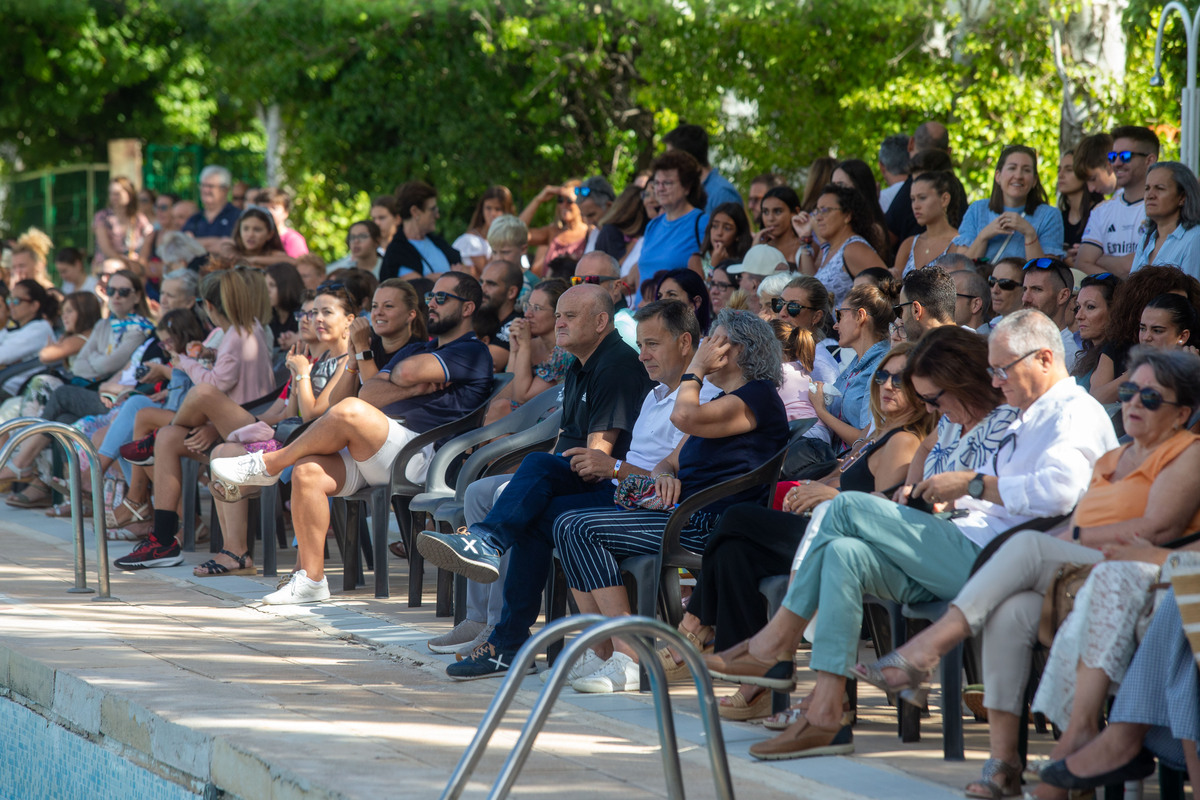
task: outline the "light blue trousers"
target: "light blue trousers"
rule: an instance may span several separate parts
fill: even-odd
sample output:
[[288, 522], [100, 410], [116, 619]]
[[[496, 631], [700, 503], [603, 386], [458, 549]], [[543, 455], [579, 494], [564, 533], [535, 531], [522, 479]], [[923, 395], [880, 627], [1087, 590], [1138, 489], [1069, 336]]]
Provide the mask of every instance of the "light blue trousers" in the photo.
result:
[[810, 668], [838, 675], [846, 675], [857, 660], [864, 594], [903, 603], [953, 599], [963, 586], [980, 549], [951, 522], [869, 494], [846, 491], [831, 502], [782, 605], [808, 621], [818, 610]]

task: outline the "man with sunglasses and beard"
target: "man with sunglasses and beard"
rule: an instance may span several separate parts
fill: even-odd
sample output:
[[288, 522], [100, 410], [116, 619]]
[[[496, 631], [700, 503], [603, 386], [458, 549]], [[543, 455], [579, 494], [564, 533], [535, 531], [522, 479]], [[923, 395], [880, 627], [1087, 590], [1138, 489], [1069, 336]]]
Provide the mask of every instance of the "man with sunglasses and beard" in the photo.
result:
[[[483, 300], [480, 282], [464, 272], [444, 273], [426, 297], [429, 308], [428, 330], [433, 340], [407, 344], [378, 375], [364, 383], [357, 397], [342, 399], [290, 444], [278, 450], [211, 460], [212, 478], [224, 484], [227, 498], [243, 485], [268, 485], [277, 481], [281, 472], [292, 465], [292, 511], [301, 567], [286, 586], [262, 599], [267, 604], [315, 603], [330, 597], [324, 573], [323, 547], [329, 523], [329, 496], [350, 496], [365, 486], [383, 485], [390, 480], [393, 461], [406, 443], [419, 434], [464, 416], [486, 400], [493, 382], [493, 363], [489, 349], [473, 334], [472, 317]], [[405, 472], [415, 480], [425, 473], [431, 448], [409, 461]], [[344, 369], [355, 372], [354, 361], [348, 361]]]
[[601, 251], [593, 251], [584, 255], [576, 265], [575, 273], [571, 280], [572, 285], [589, 284], [599, 285], [611, 298], [615, 309], [613, 323], [621, 339], [636, 351], [638, 347], [637, 340], [637, 325], [632, 312], [625, 301], [625, 294], [630, 291], [630, 287], [620, 279], [620, 264], [611, 256]]
[[1080, 346], [1069, 326], [1073, 316], [1071, 312], [1074, 277], [1069, 267], [1062, 261], [1056, 258], [1042, 257], [1027, 261], [1023, 267], [1023, 284], [1022, 302], [1023, 308], [1039, 310], [1053, 321], [1059, 327], [1064, 347], [1067, 370], [1073, 367]]
[[1113, 150], [1107, 154], [1118, 189], [1112, 198], [1092, 210], [1079, 247], [1076, 265], [1082, 271], [1089, 274], [1109, 272], [1125, 279], [1129, 274], [1145, 216], [1144, 201], [1146, 178], [1150, 169], [1157, 161], [1160, 147], [1157, 135], [1149, 128], [1138, 126], [1122, 126], [1112, 130]]

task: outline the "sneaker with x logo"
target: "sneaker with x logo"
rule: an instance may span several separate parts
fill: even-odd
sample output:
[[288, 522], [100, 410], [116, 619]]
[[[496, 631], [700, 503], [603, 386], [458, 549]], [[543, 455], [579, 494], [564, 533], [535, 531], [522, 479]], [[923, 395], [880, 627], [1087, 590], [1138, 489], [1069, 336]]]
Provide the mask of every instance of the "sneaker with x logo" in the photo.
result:
[[425, 560], [438, 567], [459, 574], [479, 583], [492, 583], [498, 579], [500, 558], [502, 554], [488, 544], [479, 536], [463, 526], [455, 534], [447, 534], [431, 531], [423, 531], [418, 535], [416, 544], [418, 550]]
[[[481, 644], [467, 657], [462, 660], [448, 665], [446, 671], [448, 676], [457, 680], [472, 680], [484, 678], [499, 677], [506, 675], [518, 651], [499, 651], [488, 641]], [[532, 662], [525, 674], [532, 674], [536, 672], [536, 667]]]

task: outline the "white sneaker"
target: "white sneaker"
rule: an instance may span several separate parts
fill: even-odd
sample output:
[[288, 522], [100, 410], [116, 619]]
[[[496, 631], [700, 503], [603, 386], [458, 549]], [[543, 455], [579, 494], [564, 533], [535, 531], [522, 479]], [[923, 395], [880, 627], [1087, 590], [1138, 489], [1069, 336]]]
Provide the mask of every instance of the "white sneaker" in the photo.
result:
[[460, 660], [470, 655], [481, 644], [486, 643], [494, 630], [494, 626], [485, 626], [471, 641], [455, 649], [455, 651]]
[[319, 582], [311, 581], [304, 570], [299, 570], [293, 573], [286, 586], [263, 597], [262, 602], [268, 605], [280, 605], [314, 603], [329, 599], [330, 595], [327, 579], [323, 577]]
[[[566, 684], [572, 684], [579, 679], [593, 675], [605, 666], [605, 660], [600, 658], [593, 649], [588, 648], [585, 653], [567, 672]], [[553, 669], [542, 671], [541, 678], [543, 683], [547, 682]]]
[[268, 475], [265, 466], [262, 452], [255, 452], [233, 457], [211, 459], [210, 471], [213, 478], [234, 486], [249, 485], [266, 486], [279, 482], [279, 476]]
[[597, 672], [572, 682], [572, 687], [579, 693], [608, 693], [638, 690], [640, 685], [640, 673], [638, 663], [624, 653], [615, 652]]
[[427, 645], [431, 652], [443, 654], [458, 652], [464, 645], [474, 641], [478, 635], [486, 626], [484, 622], [466, 619], [453, 628], [450, 632], [428, 640]]

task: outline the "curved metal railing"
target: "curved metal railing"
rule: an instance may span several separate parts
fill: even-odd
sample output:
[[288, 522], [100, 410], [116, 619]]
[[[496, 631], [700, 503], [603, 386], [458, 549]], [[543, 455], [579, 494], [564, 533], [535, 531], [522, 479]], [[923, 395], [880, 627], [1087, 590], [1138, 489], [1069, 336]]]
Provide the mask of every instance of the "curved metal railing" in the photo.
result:
[[113, 600], [110, 593], [106, 522], [103, 505], [103, 481], [99, 461], [99, 455], [91, 441], [82, 432], [64, 423], [48, 421], [32, 417], [20, 417], [0, 424], [0, 434], [10, 434], [0, 453], [0, 464], [7, 463], [24, 440], [37, 435], [48, 435], [57, 441], [66, 452], [72, 522], [74, 530], [74, 550], [75, 586], [67, 591], [74, 593], [91, 593], [95, 591], [87, 586], [83, 511], [82, 503], [80, 459], [74, 445], [79, 446], [88, 458], [91, 476], [93, 504], [93, 521], [97, 552], [97, 581], [100, 592], [92, 600], [101, 601]]
[[574, 615], [554, 622], [529, 639], [517, 653], [505, 679], [484, 716], [479, 728], [455, 769], [442, 795], [442, 800], [457, 800], [483, 755], [487, 744], [511, 704], [534, 657], [548, 644], [576, 631], [585, 629], [559, 657], [489, 795], [489, 800], [500, 800], [508, 796], [554, 703], [566, 682], [567, 670], [594, 643], [618, 634], [637, 651], [641, 665], [649, 671], [650, 689], [653, 694], [668, 795], [673, 800], [684, 800], [684, 790], [667, 680], [664, 669], [655, 652], [654, 637], [665, 639], [681, 653], [695, 681], [717, 796], [721, 800], [733, 800], [734, 795], [712, 682], [699, 654], [674, 628], [648, 617], [628, 616], [613, 618], [596, 615]]

